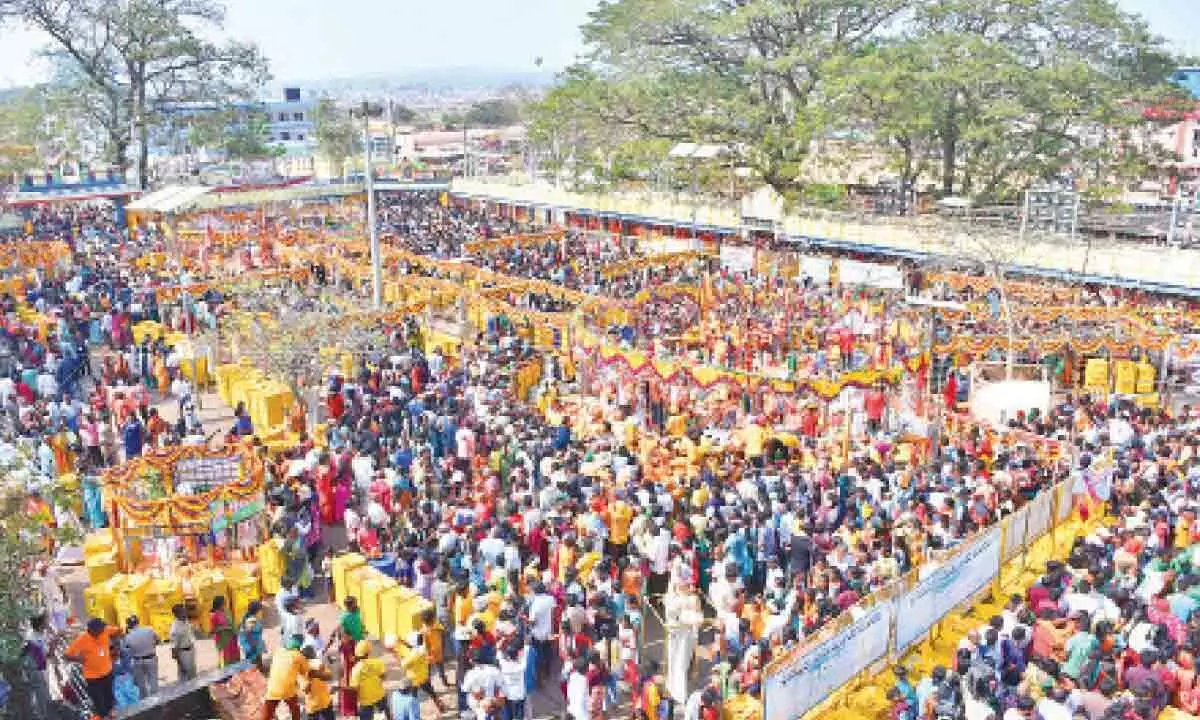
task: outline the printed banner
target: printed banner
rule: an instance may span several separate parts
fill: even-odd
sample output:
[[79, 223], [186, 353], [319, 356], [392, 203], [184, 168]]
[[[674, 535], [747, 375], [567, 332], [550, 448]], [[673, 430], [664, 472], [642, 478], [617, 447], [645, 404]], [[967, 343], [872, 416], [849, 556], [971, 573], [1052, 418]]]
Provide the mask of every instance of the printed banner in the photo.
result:
[[1000, 529], [993, 528], [921, 580], [912, 590], [897, 601], [896, 651], [900, 653], [919, 640], [942, 617], [992, 582], [1000, 567]]
[[1058, 498], [1058, 503], [1056, 517], [1058, 523], [1066, 521], [1070, 516], [1074, 507], [1074, 498], [1072, 494], [1073, 480], [1066, 480], [1055, 488]]
[[839, 260], [838, 266], [839, 274], [839, 283], [843, 285], [859, 285], [872, 287], [898, 290], [904, 288], [904, 275], [900, 268], [896, 266], [860, 262], [851, 260]]
[[755, 246], [742, 246], [722, 244], [720, 248], [720, 259], [722, 268], [737, 272], [747, 273], [754, 270], [756, 250]]
[[765, 720], [795, 720], [826, 699], [861, 671], [884, 656], [888, 649], [889, 631], [893, 615], [892, 604], [884, 602], [870, 609], [862, 617], [840, 632], [815, 646], [798, 649], [792, 656], [780, 662], [764, 682]]
[[1093, 358], [1087, 360], [1085, 367], [1084, 378], [1084, 388], [1106, 393], [1108, 389], [1108, 361], [1103, 359]]
[[1001, 561], [1006, 562], [1017, 556], [1024, 547], [1027, 534], [1027, 523], [1030, 508], [1026, 506], [1006, 519], [1007, 526], [1004, 535], [1004, 543]]
[[1028, 507], [1027, 527], [1026, 531], [1027, 543], [1032, 544], [1044, 536], [1051, 528], [1055, 494], [1052, 487], [1050, 491], [1044, 491], [1037, 496]]

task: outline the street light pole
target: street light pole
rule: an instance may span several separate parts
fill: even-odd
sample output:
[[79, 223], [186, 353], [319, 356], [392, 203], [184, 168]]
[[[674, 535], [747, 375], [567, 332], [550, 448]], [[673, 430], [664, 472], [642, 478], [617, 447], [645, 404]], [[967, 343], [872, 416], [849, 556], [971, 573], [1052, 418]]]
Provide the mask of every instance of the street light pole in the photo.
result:
[[376, 201], [374, 189], [372, 149], [369, 122], [371, 114], [371, 109], [368, 102], [364, 101], [362, 107], [365, 162], [365, 189], [367, 197], [367, 224], [369, 236], [372, 267], [372, 304], [375, 311], [382, 308], [382, 275], [380, 242], [377, 224]]

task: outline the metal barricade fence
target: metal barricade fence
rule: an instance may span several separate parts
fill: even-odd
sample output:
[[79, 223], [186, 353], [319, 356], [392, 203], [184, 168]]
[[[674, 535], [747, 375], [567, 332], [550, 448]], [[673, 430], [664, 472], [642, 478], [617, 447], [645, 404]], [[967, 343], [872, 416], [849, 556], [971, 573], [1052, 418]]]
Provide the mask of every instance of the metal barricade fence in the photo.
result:
[[[1029, 571], [1036, 568], [1030, 562], [1034, 559], [1043, 561], [1064, 555], [1080, 533], [1062, 533], [1062, 527], [1074, 520], [1076, 499], [1072, 493], [1072, 480], [1068, 479], [1044, 491], [1016, 512], [1002, 519], [999, 524], [1000, 539], [996, 567], [990, 571], [991, 580], [936, 618], [922, 639], [908, 646], [901, 646], [897, 641], [899, 611], [893, 614], [886, 651], [879, 657], [866, 658], [850, 675], [851, 679], [838, 686], [823, 688], [817, 695], [826, 699], [793, 715], [766, 712], [771, 699], [766, 691], [771, 677], [787, 669], [793, 672], [809, 652], [847, 631], [866, 611], [883, 602], [893, 602], [904, 597], [937, 571], [977, 548], [977, 544], [995, 531], [997, 526], [988, 527], [949, 550], [931, 553], [931, 557], [904, 576], [892, 581], [865, 598], [797, 646], [769, 664], [764, 673], [764, 717], [768, 720], [791, 720], [812, 715], [816, 710], [844, 703], [852, 690], [885, 669], [887, 664], [901, 660], [911, 648], [940, 636], [942, 626], [949, 616], [963, 613], [988, 597], [1000, 604], [1002, 589], [1018, 588]], [[1099, 512], [1093, 514], [1081, 530], [1087, 531], [1099, 521]]]

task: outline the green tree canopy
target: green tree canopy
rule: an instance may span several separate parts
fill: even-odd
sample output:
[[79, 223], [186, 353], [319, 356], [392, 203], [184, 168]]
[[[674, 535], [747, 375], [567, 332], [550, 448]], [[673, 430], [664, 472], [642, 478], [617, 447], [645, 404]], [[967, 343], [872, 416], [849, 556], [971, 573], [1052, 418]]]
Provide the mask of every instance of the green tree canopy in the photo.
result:
[[267, 77], [267, 63], [255, 46], [233, 41], [222, 42], [209, 39], [223, 27], [225, 9], [219, 0], [0, 0], [0, 17], [14, 18], [50, 37], [48, 52], [64, 65], [107, 138], [112, 162], [123, 169], [129, 166], [129, 149], [136, 144], [139, 150], [136, 165], [142, 186], [148, 183], [149, 136], [151, 128], [161, 120], [163, 111], [180, 102], [225, 100], [249, 97]]
[[1135, 147], [1145, 108], [1168, 100], [1175, 91], [1164, 82], [1176, 60], [1139, 17], [1123, 11], [1114, 0], [614, 0], [600, 4], [583, 27], [586, 53], [533, 110], [531, 137], [543, 157], [605, 165], [624, 143], [646, 141], [716, 143], [739, 149], [739, 162], [788, 198], [799, 197], [805, 165], [817, 140], [835, 135], [863, 137], [886, 155], [904, 181], [936, 177], [944, 192], [998, 198], [1032, 182], [1068, 176], [1110, 180], [1145, 166], [1144, 147]]
[[478, 127], [505, 127], [521, 122], [521, 111], [519, 106], [516, 102], [506, 99], [490, 99], [474, 103], [465, 113], [464, 120], [468, 125]]
[[339, 176], [344, 174], [346, 161], [362, 151], [362, 129], [353, 121], [347, 109], [338, 107], [331, 97], [326, 96], [320, 99], [315, 111], [315, 130], [318, 153], [337, 169]]
[[260, 107], [219, 110], [198, 115], [188, 120], [188, 141], [193, 148], [203, 148], [220, 152], [228, 159], [245, 161], [266, 159], [279, 156], [282, 149], [267, 143], [269, 121], [266, 111]]

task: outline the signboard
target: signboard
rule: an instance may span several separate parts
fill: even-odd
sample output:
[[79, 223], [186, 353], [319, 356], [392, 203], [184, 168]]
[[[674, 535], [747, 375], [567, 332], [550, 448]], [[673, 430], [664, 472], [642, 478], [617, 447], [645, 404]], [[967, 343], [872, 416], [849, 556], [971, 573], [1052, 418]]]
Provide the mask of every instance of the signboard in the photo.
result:
[[222, 457], [201, 457], [178, 460], [174, 470], [174, 484], [177, 492], [184, 492], [189, 486], [193, 490], [200, 490], [233, 482], [239, 478], [241, 457], [234, 455]]
[[975, 540], [923, 579], [910, 591], [896, 601], [896, 652], [901, 652], [920, 639], [942, 617], [991, 583], [1000, 567], [1000, 529], [995, 528]]
[[1093, 390], [1104, 393], [1108, 392], [1108, 361], [1103, 359], [1095, 358], [1087, 360], [1084, 373], [1084, 387], [1089, 390]]
[[1117, 394], [1126, 395], [1131, 395], [1135, 393], [1137, 388], [1137, 368], [1135, 364], [1132, 360], [1124, 359], [1116, 361], [1114, 373], [1114, 389]]
[[756, 247], [747, 245], [743, 246], [722, 244], [720, 248], [720, 259], [722, 268], [735, 272], [750, 273], [755, 267]]
[[898, 266], [867, 263], [850, 260], [839, 260], [839, 283], [845, 285], [859, 285], [879, 288], [899, 290], [904, 288], [904, 274]]
[[1054, 489], [1058, 493], [1057, 520], [1060, 522], [1067, 520], [1073, 511], [1074, 507], [1074, 498], [1072, 492], [1073, 479], [1067, 479]]
[[852, 624], [832, 637], [809, 648], [801, 648], [780, 663], [764, 681], [765, 720], [795, 720], [823, 701], [857, 674], [884, 656], [888, 649], [889, 631], [893, 614], [891, 603], [882, 603], [873, 607]]
[[1004, 543], [1001, 557], [1003, 562], [1007, 562], [1017, 556], [1024, 547], [1027, 530], [1028, 515], [1030, 507], [1026, 506], [1006, 519], [1007, 526], [1004, 535]]
[[1028, 505], [1029, 513], [1027, 519], [1027, 527], [1026, 531], [1028, 543], [1036, 542], [1050, 530], [1053, 520], [1052, 515], [1053, 511], [1054, 493], [1050, 491], [1043, 491]]
[[806, 256], [799, 256], [799, 278], [809, 277], [814, 283], [819, 285], [828, 283], [830, 278], [831, 260], [827, 258]]
[[1143, 361], [1137, 364], [1137, 369], [1136, 392], [1140, 394], [1147, 394], [1156, 392], [1156, 369], [1152, 364]]

